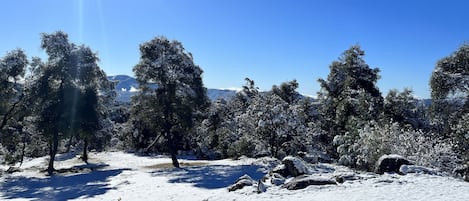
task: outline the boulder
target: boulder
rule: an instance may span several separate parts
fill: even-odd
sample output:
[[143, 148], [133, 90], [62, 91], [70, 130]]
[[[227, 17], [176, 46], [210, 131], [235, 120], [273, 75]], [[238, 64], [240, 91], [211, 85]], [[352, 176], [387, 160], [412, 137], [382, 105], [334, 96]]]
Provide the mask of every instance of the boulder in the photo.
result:
[[385, 172], [389, 172], [400, 173], [399, 168], [403, 165], [413, 165], [410, 161], [403, 157], [399, 155], [391, 154], [393, 155], [384, 155], [379, 158], [376, 164], [375, 171], [376, 173], [380, 174], [384, 174]]
[[273, 173], [271, 179], [271, 184], [278, 186], [282, 185], [284, 184], [286, 179], [280, 174], [276, 173]]
[[290, 176], [289, 175], [288, 170], [287, 170], [285, 165], [283, 164], [279, 164], [281, 165], [277, 165], [274, 169], [273, 167], [272, 174], [278, 174], [283, 176], [284, 177]]
[[296, 177], [289, 182], [283, 185], [283, 187], [288, 189], [289, 190], [294, 190], [303, 189], [309, 186], [314, 185], [337, 185], [336, 181], [333, 179], [315, 176], [309, 175], [303, 175]]
[[309, 170], [307, 165], [305, 161], [300, 158], [291, 156], [286, 156], [282, 161], [285, 167], [287, 172], [286, 171], [287, 174], [285, 175], [281, 174], [284, 176], [289, 176], [296, 177], [300, 175], [307, 174], [309, 174]]
[[459, 176], [463, 178], [464, 180], [469, 182], [469, 165], [466, 164], [466, 165], [459, 167], [455, 168], [453, 171], [453, 173], [455, 176]]
[[298, 152], [298, 156], [302, 158], [305, 161], [309, 163], [315, 164], [316, 163], [332, 163], [332, 159], [326, 154], [325, 153], [316, 151], [316, 152], [309, 153], [303, 152]]
[[421, 166], [411, 165], [402, 165], [399, 170], [399, 173], [403, 174], [416, 173], [422, 174], [437, 175], [438, 173], [436, 170], [429, 168]]
[[346, 173], [342, 174], [338, 174], [334, 175], [335, 180], [339, 183], [344, 183], [346, 181], [352, 181], [360, 179], [356, 176], [356, 174], [354, 173]]
[[254, 182], [254, 180], [248, 175], [244, 175], [237, 179], [237, 180], [234, 184], [228, 187], [228, 190], [229, 192], [238, 190], [244, 188], [246, 186], [252, 186]]

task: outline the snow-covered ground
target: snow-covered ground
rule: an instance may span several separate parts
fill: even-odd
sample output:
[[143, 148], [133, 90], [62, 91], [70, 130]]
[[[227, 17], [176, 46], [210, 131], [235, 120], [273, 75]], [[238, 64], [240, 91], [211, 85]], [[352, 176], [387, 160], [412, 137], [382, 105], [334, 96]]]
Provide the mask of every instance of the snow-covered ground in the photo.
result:
[[[51, 177], [45, 176], [45, 172], [39, 172], [46, 167], [46, 157], [27, 160], [22, 167], [23, 171], [10, 174], [3, 174], [0, 178], [0, 200], [120, 200], [124, 201], [133, 200], [267, 200], [378, 200], [458, 200], [465, 201], [469, 200], [469, 183], [449, 177], [421, 174], [398, 175], [394, 174], [377, 175], [370, 173], [358, 173], [344, 167], [326, 164], [312, 166], [310, 172], [323, 177], [330, 177], [340, 175], [353, 175], [358, 180], [348, 181], [342, 184], [321, 186], [311, 186], [304, 189], [291, 191], [278, 186], [274, 186], [266, 182], [267, 192], [259, 194], [255, 193], [255, 186], [247, 187], [237, 191], [228, 192], [227, 187], [235, 182], [242, 175], [247, 174], [256, 180], [261, 179], [265, 174], [277, 162], [272, 159], [265, 158], [261, 159], [219, 160], [214, 161], [192, 160], [180, 160], [182, 164], [187, 166], [180, 169], [169, 168], [170, 158], [162, 156], [140, 156], [129, 153], [117, 152], [90, 153], [90, 165], [86, 166], [76, 157], [70, 154], [60, 155], [56, 164], [57, 169], [76, 167], [83, 170], [79, 172], [62, 173]], [[93, 170], [82, 169], [90, 166]], [[5, 171], [7, 166], [0, 166]]]

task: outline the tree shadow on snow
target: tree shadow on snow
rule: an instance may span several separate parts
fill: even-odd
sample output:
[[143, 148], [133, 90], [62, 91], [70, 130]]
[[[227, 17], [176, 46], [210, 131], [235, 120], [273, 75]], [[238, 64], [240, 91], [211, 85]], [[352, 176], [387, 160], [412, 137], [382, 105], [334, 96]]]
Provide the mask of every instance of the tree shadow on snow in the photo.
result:
[[75, 152], [67, 152], [69, 153], [58, 154], [56, 155], [55, 160], [56, 161], [64, 161], [72, 159], [77, 157], [78, 154]]
[[24, 177], [25, 176], [12, 177], [6, 178], [4, 182], [0, 186], [0, 191], [3, 192], [3, 198], [9, 199], [22, 198], [37, 200], [64, 200], [73, 199], [81, 197], [88, 198], [103, 194], [112, 189], [106, 182], [111, 177], [116, 176], [128, 169], [117, 169], [113, 170], [94, 171], [89, 173], [71, 175], [56, 175], [46, 178]]
[[264, 170], [261, 166], [249, 165], [230, 166], [228, 165], [210, 165], [206, 166], [196, 166], [184, 168], [176, 169], [165, 169], [159, 170], [152, 172], [152, 176], [166, 176], [171, 175], [169, 182], [174, 183], [193, 183], [195, 187], [210, 189], [223, 188], [227, 187], [231, 185], [240, 177], [246, 174], [255, 180], [259, 180], [265, 175]]

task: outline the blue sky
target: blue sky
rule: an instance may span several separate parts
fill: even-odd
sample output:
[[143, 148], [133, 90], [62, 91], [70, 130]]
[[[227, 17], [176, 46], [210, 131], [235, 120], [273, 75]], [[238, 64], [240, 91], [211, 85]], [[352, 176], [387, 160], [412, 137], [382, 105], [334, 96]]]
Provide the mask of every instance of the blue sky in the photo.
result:
[[272, 85], [295, 79], [300, 83], [300, 93], [314, 95], [320, 89], [317, 79], [327, 77], [329, 66], [345, 50], [357, 43], [366, 51], [365, 59], [370, 66], [380, 68], [382, 77], [377, 83], [384, 96], [392, 88], [401, 90], [406, 87], [413, 89], [417, 97], [426, 98], [430, 97], [429, 79], [436, 63], [439, 59], [450, 54], [469, 39], [469, 5], [466, 1], [398, 0], [371, 0], [367, 1], [349, 0], [338, 1], [332, 0], [183, 0], [40, 0], [16, 0], [12, 1], [1, 1], [0, 24], [0, 52], [2, 56], [8, 51], [18, 47], [26, 50], [28, 56], [45, 56], [40, 47], [40, 33], [61, 30], [67, 32], [71, 41], [88, 45], [99, 54], [101, 67], [110, 75], [123, 74], [133, 75], [132, 69], [139, 59], [138, 45], [160, 35], [181, 41], [187, 50], [193, 54], [195, 62], [204, 70], [204, 82], [207, 88], [242, 87], [245, 76], [253, 79], [262, 90], [269, 90]]

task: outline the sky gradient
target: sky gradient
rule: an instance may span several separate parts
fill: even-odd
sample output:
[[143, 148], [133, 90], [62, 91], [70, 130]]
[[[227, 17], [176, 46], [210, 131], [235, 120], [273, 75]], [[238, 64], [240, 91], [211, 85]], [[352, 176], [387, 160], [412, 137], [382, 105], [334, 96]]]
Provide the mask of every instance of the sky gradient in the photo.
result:
[[157, 0], [16, 0], [0, 2], [0, 26], [0, 56], [15, 48], [23, 48], [29, 56], [46, 56], [40, 48], [40, 33], [49, 33], [60, 30], [68, 33], [71, 42], [88, 45], [97, 52], [101, 60], [100, 65], [108, 75], [126, 74], [133, 76], [132, 68], [139, 60], [138, 45], [160, 35], [181, 41], [188, 52], [192, 53], [195, 63], [204, 70], [203, 78], [206, 88], [221, 88], [242, 87], [245, 76], [253, 79], [261, 90], [269, 90], [272, 85], [295, 79], [300, 83], [299, 93], [315, 96], [320, 88], [317, 78], [327, 78], [330, 64], [352, 45], [359, 44], [366, 53], [365, 60], [372, 67], [381, 68], [381, 78], [377, 84], [384, 96], [391, 89], [412, 88], [418, 98], [430, 98], [429, 79], [437, 61], [453, 52], [469, 39], [469, 5], [468, 1], [396, 0], [365, 1], [351, 0], [310, 0]]

